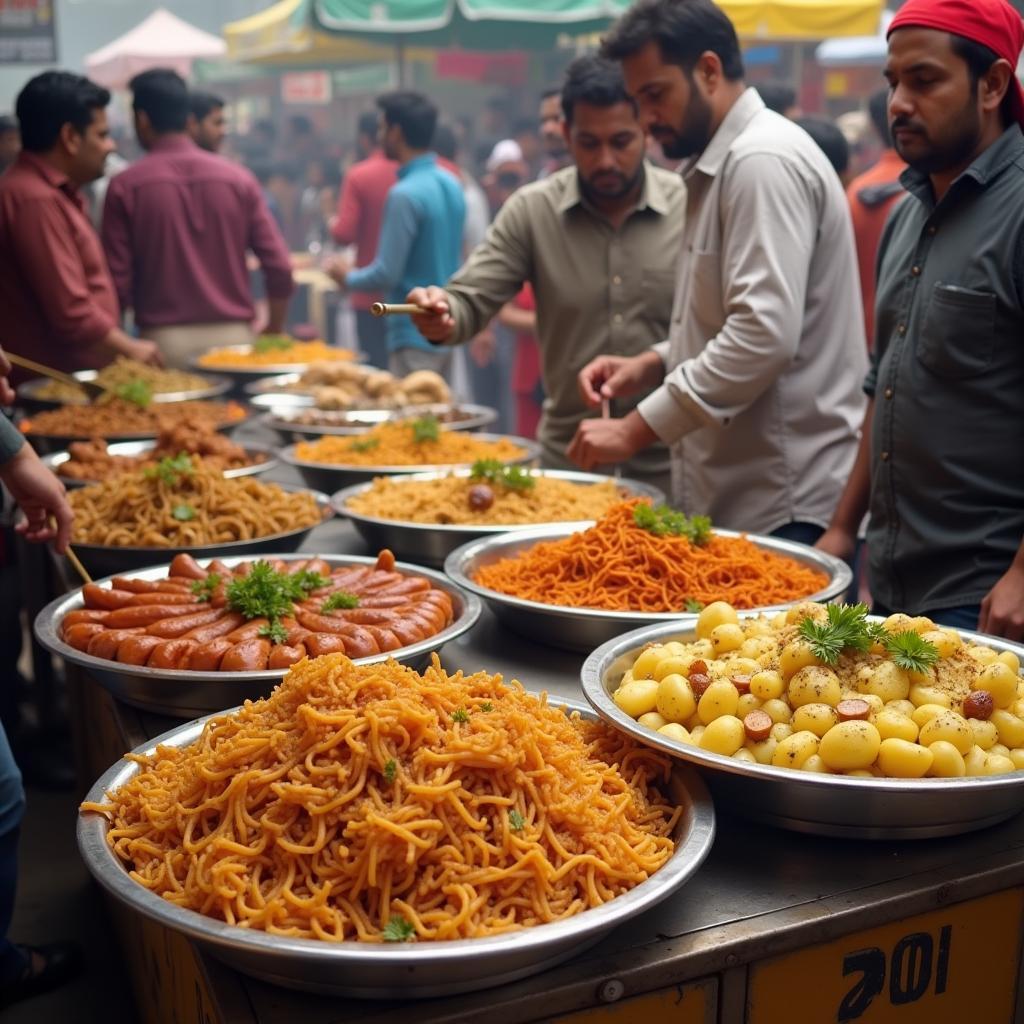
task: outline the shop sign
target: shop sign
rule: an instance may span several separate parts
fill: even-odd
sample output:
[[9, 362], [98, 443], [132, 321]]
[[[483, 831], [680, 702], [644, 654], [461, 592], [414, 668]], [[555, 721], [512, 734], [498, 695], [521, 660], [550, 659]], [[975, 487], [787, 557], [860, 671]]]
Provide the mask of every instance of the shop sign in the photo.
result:
[[57, 62], [54, 0], [0, 0], [0, 64], [52, 64]]

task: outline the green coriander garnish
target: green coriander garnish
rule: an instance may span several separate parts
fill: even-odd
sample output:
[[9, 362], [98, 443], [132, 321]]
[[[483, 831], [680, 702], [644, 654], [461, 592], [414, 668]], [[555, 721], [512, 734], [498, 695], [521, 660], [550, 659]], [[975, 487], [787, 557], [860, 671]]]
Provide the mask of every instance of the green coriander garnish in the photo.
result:
[[337, 591], [328, 596], [321, 606], [321, 613], [325, 613], [338, 609], [353, 609], [358, 607], [360, 603], [360, 599], [357, 595], [343, 591]]
[[270, 639], [273, 644], [283, 644], [287, 637], [287, 632], [280, 621], [274, 620], [262, 626], [258, 631], [258, 636]]
[[186, 504], [180, 504], [173, 507], [171, 514], [174, 519], [184, 522], [190, 521], [196, 517], [197, 513], [193, 506]]
[[198, 602], [207, 602], [211, 600], [213, 595], [220, 584], [221, 578], [218, 573], [214, 572], [209, 574], [205, 579], [193, 581], [190, 586], [192, 593]]
[[318, 573], [306, 570], [286, 575], [286, 587], [294, 600], [302, 600], [312, 591], [326, 586], [330, 581], [325, 577]]
[[191, 455], [186, 452], [181, 452], [176, 456], [163, 458], [153, 466], [146, 467], [143, 471], [144, 478], [152, 480], [158, 479], [170, 487], [176, 486], [182, 476], [191, 476], [194, 472], [194, 466]]
[[326, 585], [329, 581], [318, 573], [303, 571], [292, 574], [281, 573], [275, 570], [268, 561], [260, 560], [253, 564], [248, 574], [231, 580], [227, 587], [227, 603], [230, 608], [241, 613], [247, 619], [268, 618], [268, 625], [261, 628], [260, 635], [266, 636], [276, 643], [283, 642], [284, 631], [280, 624], [280, 619], [294, 611], [293, 602], [304, 599], [311, 591]]
[[253, 346], [254, 352], [260, 354], [276, 351], [286, 351], [291, 348], [293, 344], [293, 340], [287, 336], [283, 335], [263, 335], [257, 339]]
[[493, 711], [494, 707], [492, 703], [487, 701], [480, 705], [479, 710], [485, 713], [489, 713]]
[[469, 721], [469, 715], [465, 708], [459, 708], [452, 713], [452, 718], [453, 722], [465, 723]]
[[471, 479], [482, 480], [514, 490], [526, 490], [535, 486], [535, 477], [530, 474], [528, 470], [519, 465], [507, 465], [496, 459], [477, 460], [471, 467]]
[[705, 607], [704, 603], [694, 599], [687, 599], [684, 606], [684, 610], [689, 613], [700, 613]]
[[384, 777], [387, 783], [390, 784], [394, 782], [397, 774], [397, 762], [393, 759], [389, 759], [384, 766]]
[[518, 811], [514, 809], [508, 813], [509, 826], [511, 830], [517, 832], [522, 831], [525, 825], [525, 819]]
[[924, 672], [939, 659], [938, 649], [913, 630], [890, 634], [881, 624], [867, 621], [868, 608], [865, 604], [827, 606], [828, 621], [820, 624], [809, 617], [800, 622], [799, 634], [808, 644], [815, 657], [825, 664], [834, 665], [845, 650], [867, 652], [875, 642], [881, 644], [896, 665], [905, 671]]
[[384, 942], [407, 942], [415, 937], [415, 927], [401, 915], [393, 915], [381, 933]]
[[440, 424], [436, 416], [428, 415], [412, 421], [413, 439], [415, 443], [422, 443], [428, 441], [438, 441], [440, 433]]
[[668, 535], [685, 537], [694, 545], [703, 545], [710, 539], [712, 526], [710, 517], [698, 515], [690, 517], [663, 504], [656, 506], [641, 502], [634, 509], [633, 518], [637, 526], [657, 536], [664, 536]]
[[379, 438], [369, 437], [364, 439], [353, 441], [351, 445], [351, 450], [357, 452], [365, 452], [370, 451], [379, 446], [380, 442]]
[[116, 397], [144, 408], [148, 407], [152, 403], [153, 393], [151, 387], [146, 381], [136, 378], [126, 382], [117, 388], [115, 392]]

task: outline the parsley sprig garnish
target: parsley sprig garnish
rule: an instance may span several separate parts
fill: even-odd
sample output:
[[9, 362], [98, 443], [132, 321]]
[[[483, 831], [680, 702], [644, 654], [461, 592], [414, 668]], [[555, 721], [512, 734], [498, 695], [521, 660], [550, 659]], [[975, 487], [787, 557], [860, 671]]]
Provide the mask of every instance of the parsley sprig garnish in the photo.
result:
[[388, 784], [392, 784], [394, 782], [397, 775], [397, 762], [393, 759], [389, 759], [385, 764], [383, 773], [385, 780]]
[[221, 577], [219, 573], [214, 572], [209, 574], [205, 579], [195, 580], [191, 583], [190, 588], [193, 594], [198, 602], [209, 602], [213, 596], [221, 582]]
[[293, 602], [304, 599], [312, 591], [326, 585], [329, 581], [319, 574], [305, 570], [291, 574], [277, 572], [268, 561], [260, 560], [253, 564], [248, 574], [231, 580], [227, 587], [227, 603], [230, 608], [241, 613], [247, 619], [266, 618], [269, 622], [260, 628], [259, 635], [269, 638], [276, 644], [283, 643], [286, 633], [279, 619], [294, 612]]
[[517, 832], [522, 831], [525, 826], [525, 819], [521, 813], [513, 809], [508, 813], [509, 826], [511, 830]]
[[191, 455], [186, 452], [181, 452], [175, 457], [166, 456], [154, 465], [147, 467], [143, 470], [143, 477], [151, 480], [158, 479], [170, 487], [176, 486], [182, 476], [191, 476], [194, 472], [194, 466]]
[[258, 631], [258, 636], [270, 639], [272, 643], [276, 645], [283, 644], [287, 638], [287, 632], [279, 620], [272, 620], [260, 627]]
[[465, 723], [469, 721], [469, 716], [468, 711], [464, 708], [458, 708], [452, 714], [452, 718], [453, 722]]
[[172, 517], [177, 521], [186, 522], [190, 521], [196, 517], [197, 513], [194, 507], [185, 503], [174, 506], [171, 512]]
[[284, 335], [263, 335], [256, 340], [253, 346], [254, 352], [261, 354], [276, 351], [286, 351], [292, 347], [293, 343], [292, 339]]
[[116, 397], [144, 408], [148, 407], [151, 403], [153, 398], [152, 388], [145, 380], [133, 378], [117, 388], [115, 392]]
[[639, 504], [634, 508], [633, 517], [637, 526], [657, 536], [664, 536], [668, 535], [685, 537], [694, 545], [703, 545], [710, 539], [712, 524], [709, 517], [700, 515], [690, 517], [663, 504], [654, 507], [645, 502]]
[[393, 915], [381, 933], [384, 942], [407, 942], [415, 937], [415, 927], [401, 915]]
[[436, 416], [428, 415], [412, 421], [411, 425], [413, 433], [413, 439], [415, 443], [422, 443], [428, 441], [438, 441], [440, 433], [440, 423]]
[[526, 490], [535, 487], [535, 478], [524, 467], [516, 465], [507, 465], [496, 459], [485, 459], [474, 462], [471, 468], [470, 477], [474, 480], [483, 480], [513, 490]]
[[703, 602], [695, 599], [687, 599], [684, 604], [684, 610], [689, 613], [698, 613], [702, 611], [705, 606]]
[[866, 653], [875, 642], [881, 644], [896, 665], [906, 671], [923, 673], [939, 659], [939, 653], [936, 647], [913, 630], [890, 634], [881, 624], [867, 621], [868, 608], [865, 604], [827, 606], [827, 621], [819, 623], [807, 616], [798, 627], [799, 635], [806, 641], [815, 657], [824, 664], [835, 665], [845, 649]]
[[321, 606], [321, 613], [326, 613], [338, 609], [353, 609], [358, 607], [360, 603], [360, 599], [357, 595], [344, 591], [336, 591], [327, 597]]
[[489, 701], [484, 701], [479, 707], [479, 711], [484, 713], [488, 713], [493, 712], [494, 708], [493, 704]]
[[374, 449], [379, 446], [380, 442], [379, 438], [372, 437], [368, 437], [363, 439], [353, 441], [350, 447], [352, 451], [359, 452], [366, 452]]

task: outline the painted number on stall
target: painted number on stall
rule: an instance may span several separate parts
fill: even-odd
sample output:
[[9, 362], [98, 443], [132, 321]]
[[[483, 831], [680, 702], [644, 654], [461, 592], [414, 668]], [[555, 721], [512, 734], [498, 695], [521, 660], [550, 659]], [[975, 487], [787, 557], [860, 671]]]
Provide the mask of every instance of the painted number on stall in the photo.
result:
[[1024, 889], [1009, 889], [875, 928], [857, 932], [757, 963], [750, 967], [746, 1024], [793, 1024], [794, 1019], [819, 1024], [926, 1024], [959, 1020], [1011, 1024], [1021, 945], [1020, 921], [1024, 908]]

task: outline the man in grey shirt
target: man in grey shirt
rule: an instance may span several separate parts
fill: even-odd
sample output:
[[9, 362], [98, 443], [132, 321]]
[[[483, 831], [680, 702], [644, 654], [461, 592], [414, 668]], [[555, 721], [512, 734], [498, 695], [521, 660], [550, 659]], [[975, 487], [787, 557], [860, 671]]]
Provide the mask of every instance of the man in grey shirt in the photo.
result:
[[909, 166], [900, 179], [910, 195], [892, 212], [879, 247], [875, 350], [865, 389], [871, 398], [856, 466], [821, 548], [848, 556], [864, 512], [870, 510], [868, 541], [871, 590], [878, 610], [926, 614], [937, 623], [1024, 640], [1024, 133], [1024, 93], [1013, 75], [1024, 40], [1022, 19], [1005, 0], [973, 0], [976, 16], [969, 24], [961, 17], [961, 0], [909, 0], [891, 24], [886, 75], [890, 83], [889, 116], [895, 147]]
[[[546, 466], [569, 467], [564, 452], [580, 421], [593, 413], [585, 406], [574, 383], [578, 371], [596, 354], [605, 350], [628, 355], [640, 353], [663, 337], [669, 322], [673, 273], [682, 231], [684, 189], [678, 176], [646, 163], [644, 134], [617, 66], [593, 56], [580, 58], [570, 67], [562, 94], [566, 139], [576, 164], [519, 189], [503, 205], [484, 241], [444, 288], [414, 288], [407, 298], [426, 310], [413, 321], [428, 340], [442, 345], [468, 342], [529, 281], [534, 288], [545, 400], [538, 433]], [[664, 487], [667, 480], [668, 453], [655, 447], [622, 465], [629, 474]], [[616, 402], [618, 412], [628, 411], [636, 401]]]
[[625, 14], [605, 42], [605, 53], [621, 61], [627, 88], [639, 104], [642, 120], [670, 158], [690, 158], [682, 175], [687, 187], [685, 227], [668, 341], [631, 360], [607, 355], [592, 362], [579, 377], [582, 396], [594, 408], [603, 400], [656, 389], [624, 418], [583, 422], [568, 454], [583, 467], [626, 459], [658, 439], [672, 445], [673, 499], [687, 512], [707, 514], [721, 527], [778, 535], [812, 544], [828, 524], [855, 457], [865, 400], [859, 387], [867, 363], [855, 253], [848, 204], [836, 174], [811, 137], [787, 119], [766, 109], [757, 92], [745, 86], [739, 44], [731, 21], [709, 0], [641, 0]]

